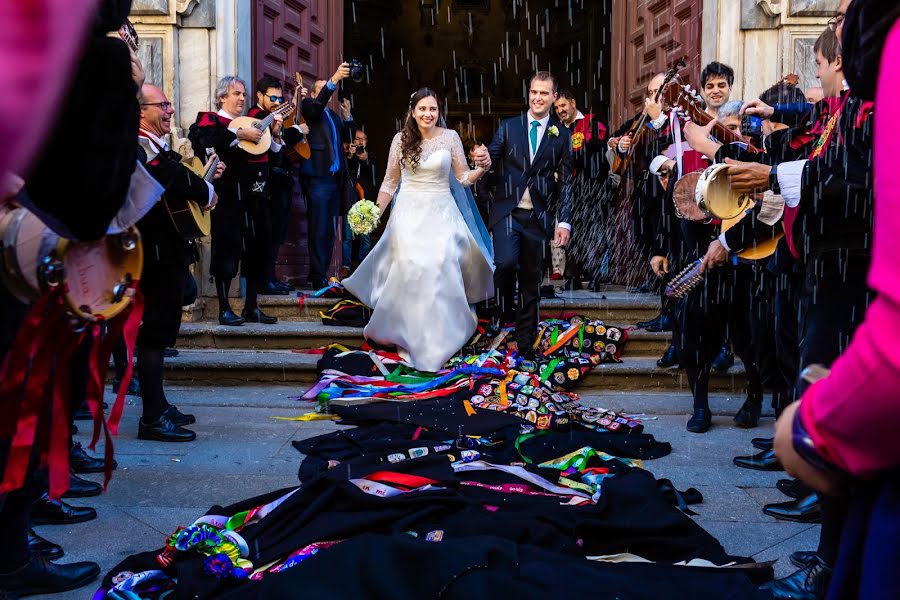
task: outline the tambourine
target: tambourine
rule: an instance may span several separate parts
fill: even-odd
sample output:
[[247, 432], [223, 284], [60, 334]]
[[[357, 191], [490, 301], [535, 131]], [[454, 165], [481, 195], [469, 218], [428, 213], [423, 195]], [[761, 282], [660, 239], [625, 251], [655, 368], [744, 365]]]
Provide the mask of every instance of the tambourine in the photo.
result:
[[143, 250], [139, 231], [133, 226], [122, 234], [108, 235], [94, 242], [74, 242], [62, 238], [46, 226], [37, 216], [23, 208], [16, 208], [0, 216], [0, 279], [11, 293], [26, 304], [33, 301], [49, 289], [62, 286], [69, 313], [82, 321], [109, 320], [127, 307], [131, 301], [143, 267]]
[[698, 208], [711, 219], [733, 219], [741, 215], [753, 205], [753, 198], [747, 194], [738, 194], [732, 190], [728, 177], [729, 166], [725, 164], [717, 164], [707, 168], [701, 175], [696, 185], [695, 200]]

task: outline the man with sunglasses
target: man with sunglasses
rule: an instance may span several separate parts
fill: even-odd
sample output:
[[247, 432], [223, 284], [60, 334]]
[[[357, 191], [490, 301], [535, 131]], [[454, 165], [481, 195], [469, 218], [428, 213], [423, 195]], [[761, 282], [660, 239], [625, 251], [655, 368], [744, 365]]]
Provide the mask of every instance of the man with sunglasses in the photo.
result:
[[[291, 127], [283, 127], [282, 121], [278, 120], [272, 125], [273, 145], [268, 153], [269, 167], [269, 180], [266, 186], [271, 227], [271, 242], [269, 250], [268, 277], [261, 293], [286, 295], [293, 291], [292, 287], [278, 280], [275, 275], [275, 265], [280, 247], [286, 239], [293, 188], [292, 164], [287, 156], [287, 150], [299, 142], [310, 132], [307, 124], [298, 124]], [[264, 76], [256, 83], [256, 94], [257, 104], [248, 111], [248, 116], [262, 120], [286, 101], [281, 82], [274, 77]], [[295, 104], [305, 98], [307, 92], [305, 88], [300, 88], [295, 93]]]

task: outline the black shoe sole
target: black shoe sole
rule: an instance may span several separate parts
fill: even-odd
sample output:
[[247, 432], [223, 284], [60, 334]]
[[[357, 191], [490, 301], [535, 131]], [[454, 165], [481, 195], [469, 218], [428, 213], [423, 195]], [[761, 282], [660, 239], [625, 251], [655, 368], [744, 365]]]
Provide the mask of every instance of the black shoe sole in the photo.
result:
[[4, 590], [2, 591], [9, 594], [9, 598], [18, 598], [26, 596], [42, 594], [54, 594], [81, 588], [88, 585], [99, 577], [100, 573], [99, 567], [96, 572], [85, 576], [68, 584], [60, 586], [51, 586], [28, 588]]
[[738, 463], [733, 460], [733, 464], [737, 467], [752, 470], [760, 471], [765, 472], [769, 472], [784, 471], [783, 467], [780, 463], [775, 466], [751, 466], [743, 464]]
[[68, 525], [86, 522], [93, 520], [97, 518], [97, 514], [95, 513], [92, 515], [57, 521], [44, 518], [32, 517], [31, 520], [32, 525]]
[[62, 499], [75, 498], [84, 498], [98, 496], [102, 493], [102, 487], [101, 487], [89, 492], [83, 492], [73, 493], [70, 491], [68, 491], [62, 495]]
[[808, 517], [793, 517], [781, 515], [776, 515], [767, 511], [763, 508], [763, 513], [774, 518], [778, 520], [794, 522], [808, 524], [812, 524], [821, 523], [821, 514], [818, 515], [812, 518]]
[[196, 440], [196, 433], [193, 437], [187, 438], [174, 438], [170, 437], [139, 432], [138, 435], [138, 439], [149, 441], [157, 441], [173, 443], [190, 442]]
[[[104, 473], [105, 469], [104, 466], [85, 468], [80, 468], [72, 466], [72, 470], [77, 474], [91, 474]], [[115, 470], [115, 465], [112, 469]]]
[[219, 320], [219, 324], [225, 326], [240, 326], [244, 324], [246, 320], [240, 319], [242, 320], [231, 321], [227, 321]]

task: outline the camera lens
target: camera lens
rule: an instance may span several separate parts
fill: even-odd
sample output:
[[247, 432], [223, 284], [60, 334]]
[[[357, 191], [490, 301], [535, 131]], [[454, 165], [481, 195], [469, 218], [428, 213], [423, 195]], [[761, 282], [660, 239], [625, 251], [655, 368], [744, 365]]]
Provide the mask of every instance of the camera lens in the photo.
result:
[[356, 83], [360, 83], [363, 81], [365, 74], [365, 67], [362, 62], [356, 59], [352, 59], [349, 64], [350, 72], [350, 79]]
[[356, 154], [360, 155], [366, 152], [366, 147], [364, 146], [357, 146], [355, 152], [357, 153]]

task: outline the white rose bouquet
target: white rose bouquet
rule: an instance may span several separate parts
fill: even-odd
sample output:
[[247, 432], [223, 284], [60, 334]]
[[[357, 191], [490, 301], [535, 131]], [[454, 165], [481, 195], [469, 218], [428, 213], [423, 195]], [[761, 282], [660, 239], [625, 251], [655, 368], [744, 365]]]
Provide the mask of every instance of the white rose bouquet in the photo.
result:
[[378, 226], [381, 216], [381, 212], [378, 206], [370, 200], [362, 199], [351, 207], [348, 213], [348, 221], [351, 231], [358, 235], [368, 235]]

